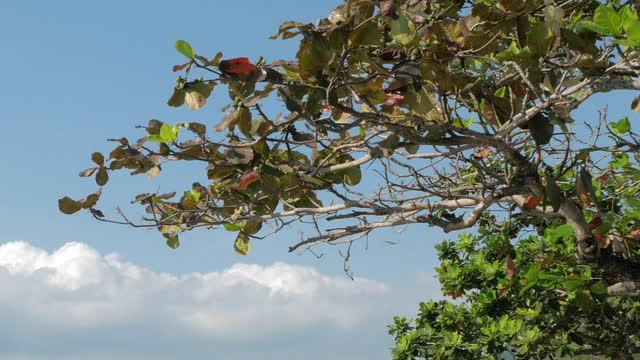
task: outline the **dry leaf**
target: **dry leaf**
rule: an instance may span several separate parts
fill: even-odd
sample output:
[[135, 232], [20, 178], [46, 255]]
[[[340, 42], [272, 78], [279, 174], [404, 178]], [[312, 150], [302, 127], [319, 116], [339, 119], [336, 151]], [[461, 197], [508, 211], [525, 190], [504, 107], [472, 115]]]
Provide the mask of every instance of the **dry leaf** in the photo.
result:
[[523, 203], [522, 207], [527, 210], [535, 209], [540, 203], [542, 199], [543, 198], [534, 195], [530, 195], [526, 197], [524, 202]]
[[640, 112], [640, 96], [637, 96], [632, 102], [631, 106], [631, 110], [635, 112]]

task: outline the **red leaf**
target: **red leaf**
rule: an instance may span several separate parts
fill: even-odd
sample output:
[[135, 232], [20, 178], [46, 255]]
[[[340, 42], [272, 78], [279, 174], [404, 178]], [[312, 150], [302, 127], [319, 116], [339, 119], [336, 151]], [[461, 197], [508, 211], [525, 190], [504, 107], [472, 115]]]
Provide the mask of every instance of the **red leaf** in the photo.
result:
[[256, 68], [255, 65], [251, 64], [248, 58], [243, 57], [220, 61], [219, 67], [221, 71], [227, 74], [232, 75], [242, 75], [246, 76], [251, 74]]
[[606, 249], [610, 244], [610, 238], [599, 232], [594, 232], [594, 237], [597, 243], [597, 246], [602, 249]]
[[600, 226], [603, 222], [601, 218], [599, 217], [592, 219], [589, 223], [589, 230], [593, 230]]
[[515, 263], [512, 258], [511, 255], [507, 255], [507, 277], [512, 278], [515, 274], [516, 270], [516, 266]]
[[508, 289], [508, 287], [504, 287], [500, 289], [499, 292], [499, 297], [503, 297], [506, 292]]
[[597, 179], [600, 184], [604, 184], [605, 183], [609, 180], [609, 176], [605, 174], [602, 175], [597, 178]]
[[526, 197], [524, 202], [523, 203], [523, 208], [527, 210], [535, 209], [538, 206], [542, 199], [539, 197], [534, 195], [530, 195]]
[[251, 184], [256, 181], [260, 179], [261, 177], [260, 173], [256, 171], [252, 171], [247, 173], [246, 173], [240, 178], [239, 182], [239, 186], [241, 189], [245, 189]]

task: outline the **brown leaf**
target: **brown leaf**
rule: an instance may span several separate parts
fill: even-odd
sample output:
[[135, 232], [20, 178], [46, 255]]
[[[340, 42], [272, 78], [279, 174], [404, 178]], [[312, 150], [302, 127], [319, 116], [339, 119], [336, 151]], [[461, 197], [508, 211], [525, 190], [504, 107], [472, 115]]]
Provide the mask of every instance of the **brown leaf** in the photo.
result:
[[261, 174], [257, 171], [252, 171], [247, 173], [246, 173], [241, 177], [239, 181], [239, 185], [240, 189], [246, 189], [248, 186], [261, 178]]
[[542, 200], [542, 198], [534, 195], [530, 195], [526, 197], [522, 207], [527, 210], [535, 209], [540, 203]]
[[508, 278], [513, 278], [513, 275], [514, 277], [516, 271], [516, 267], [515, 263], [512, 258], [510, 254], [508, 254], [506, 259], [507, 265], [507, 269], [506, 273]]
[[237, 111], [233, 111], [235, 112], [230, 112], [226, 113], [221, 122], [215, 127], [215, 131], [218, 132], [222, 132], [228, 129], [230, 127], [229, 126], [236, 117], [238, 113]]
[[99, 152], [94, 152], [91, 157], [93, 162], [100, 166], [104, 165], [104, 160], [105, 162], [104, 156]]
[[154, 166], [154, 167], [150, 169], [147, 173], [147, 175], [149, 179], [153, 179], [159, 175], [161, 171], [160, 167], [158, 166]]
[[595, 232], [594, 235], [595, 241], [596, 239], [597, 245], [598, 247], [603, 249], [607, 248], [610, 244], [610, 238], [599, 232]]
[[474, 157], [477, 159], [482, 159], [487, 157], [491, 155], [491, 149], [490, 147], [486, 147], [486, 148], [474, 154]]
[[79, 174], [80, 177], [89, 177], [93, 175], [99, 168], [100, 167], [92, 167], [94, 168], [89, 168], [82, 171]]
[[242, 147], [240, 148], [232, 148], [225, 150], [224, 154], [225, 158], [229, 164], [233, 164], [235, 165], [242, 164], [246, 164], [252, 161], [254, 157], [254, 154], [252, 149], [248, 147]]
[[625, 236], [628, 238], [636, 240], [640, 240], [640, 229], [637, 229]]
[[106, 168], [101, 168], [96, 175], [95, 181], [98, 186], [103, 186], [108, 182], [109, 176]]
[[499, 290], [499, 297], [503, 297], [505, 293], [506, 293], [509, 288], [508, 287], [504, 287]]
[[604, 174], [600, 176], [597, 179], [600, 184], [606, 183], [609, 179], [608, 175]]
[[631, 106], [631, 110], [635, 112], [640, 112], [640, 96], [637, 96], [632, 102]]
[[188, 108], [192, 110], [196, 110], [200, 108], [205, 105], [206, 101], [206, 97], [196, 91], [190, 90], [185, 93], [184, 101]]
[[191, 61], [190, 61], [183, 64], [178, 65], [174, 65], [172, 70], [174, 71], [172, 72], [176, 72], [180, 71], [184, 69], [191, 64]]

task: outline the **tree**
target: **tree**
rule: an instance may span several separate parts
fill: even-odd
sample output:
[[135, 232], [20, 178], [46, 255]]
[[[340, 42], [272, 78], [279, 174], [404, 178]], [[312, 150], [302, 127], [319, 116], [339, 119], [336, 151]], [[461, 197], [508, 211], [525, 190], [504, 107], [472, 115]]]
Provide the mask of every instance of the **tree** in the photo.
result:
[[[505, 352], [523, 358], [541, 358], [582, 353], [629, 357], [640, 349], [640, 221], [639, 140], [628, 118], [609, 122], [604, 111], [584, 125], [575, 123], [570, 114], [593, 95], [614, 90], [640, 90], [640, 34], [639, 5], [631, 2], [489, 0], [465, 1], [443, 0], [348, 0], [316, 24], [285, 22], [273, 38], [300, 39], [295, 61], [251, 61], [246, 58], [223, 59], [222, 52], [211, 59], [196, 52], [189, 43], [179, 40], [175, 48], [188, 59], [172, 69], [180, 73], [168, 105], [196, 110], [204, 107], [211, 93], [228, 92], [230, 102], [219, 124], [167, 123], [152, 119], [144, 128], [148, 134], [139, 140], [117, 139], [110, 155], [92, 154], [95, 166], [81, 172], [80, 176], [94, 176], [98, 187], [107, 184], [110, 172], [121, 170], [156, 177], [173, 162], [189, 162], [207, 171], [208, 184], [195, 183], [181, 195], [147, 193], [134, 198], [148, 214], [136, 223], [117, 209], [118, 218], [107, 218], [97, 207], [101, 190], [81, 200], [60, 198], [59, 209], [68, 215], [86, 208], [97, 220], [158, 229], [172, 249], [179, 246], [179, 234], [201, 227], [237, 232], [234, 250], [246, 255], [253, 238], [280, 230], [290, 223], [306, 223], [313, 230], [289, 249], [301, 252], [321, 243], [347, 246], [381, 228], [411, 225], [438, 227], [447, 233], [472, 228], [476, 235], [464, 234], [455, 242], [446, 241], [436, 247], [441, 260], [438, 270], [444, 292], [465, 302], [422, 303], [415, 323], [398, 317], [390, 331], [397, 339], [394, 358], [497, 358]], [[268, 114], [263, 103], [278, 100], [288, 109], [285, 115]], [[640, 96], [631, 104], [631, 110], [640, 111]]]

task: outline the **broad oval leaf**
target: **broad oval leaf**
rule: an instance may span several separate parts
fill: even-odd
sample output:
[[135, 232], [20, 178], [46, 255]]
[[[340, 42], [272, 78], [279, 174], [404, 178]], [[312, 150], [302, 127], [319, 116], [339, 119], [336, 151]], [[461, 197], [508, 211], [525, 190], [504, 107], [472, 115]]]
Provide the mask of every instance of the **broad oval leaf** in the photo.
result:
[[63, 213], [69, 215], [73, 214], [77, 212], [82, 209], [82, 204], [79, 202], [72, 199], [68, 197], [64, 197], [58, 200], [58, 202], [59, 210]]
[[234, 249], [237, 254], [245, 256], [248, 255], [249, 252], [251, 248], [249, 236], [243, 232], [240, 232], [237, 237], [234, 243]]
[[194, 50], [189, 43], [183, 40], [177, 40], [175, 44], [175, 49], [180, 53], [189, 59], [193, 59], [195, 56], [195, 52]]

